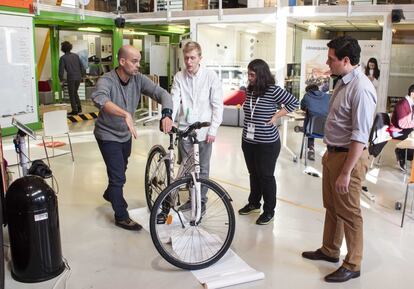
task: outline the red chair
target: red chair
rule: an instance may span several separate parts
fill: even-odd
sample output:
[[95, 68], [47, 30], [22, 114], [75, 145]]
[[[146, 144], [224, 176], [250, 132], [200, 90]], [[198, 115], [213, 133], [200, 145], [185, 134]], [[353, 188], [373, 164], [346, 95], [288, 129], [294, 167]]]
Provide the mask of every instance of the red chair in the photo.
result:
[[227, 94], [224, 97], [224, 101], [223, 99], [224, 105], [242, 105], [244, 102], [246, 98], [246, 92], [243, 90], [234, 90], [232, 91], [231, 91]]

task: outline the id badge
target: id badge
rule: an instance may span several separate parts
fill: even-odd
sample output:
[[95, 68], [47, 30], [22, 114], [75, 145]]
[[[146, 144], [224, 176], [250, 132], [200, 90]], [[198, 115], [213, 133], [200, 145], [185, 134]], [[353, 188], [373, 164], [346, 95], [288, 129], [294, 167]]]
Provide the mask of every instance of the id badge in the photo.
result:
[[256, 125], [252, 123], [248, 123], [247, 125], [247, 129], [246, 138], [249, 139], [254, 140], [255, 126]]

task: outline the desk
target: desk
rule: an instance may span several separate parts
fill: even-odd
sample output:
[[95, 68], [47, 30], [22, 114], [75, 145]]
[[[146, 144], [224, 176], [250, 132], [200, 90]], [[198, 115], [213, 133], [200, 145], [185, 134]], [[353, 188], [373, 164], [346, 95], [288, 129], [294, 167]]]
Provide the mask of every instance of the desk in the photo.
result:
[[282, 126], [283, 124], [282, 131], [282, 147], [286, 149], [293, 157], [293, 161], [297, 163], [297, 156], [287, 145], [287, 137], [288, 121], [303, 121], [305, 118], [305, 112], [301, 110], [296, 110], [296, 111], [289, 113], [285, 116], [282, 119]]

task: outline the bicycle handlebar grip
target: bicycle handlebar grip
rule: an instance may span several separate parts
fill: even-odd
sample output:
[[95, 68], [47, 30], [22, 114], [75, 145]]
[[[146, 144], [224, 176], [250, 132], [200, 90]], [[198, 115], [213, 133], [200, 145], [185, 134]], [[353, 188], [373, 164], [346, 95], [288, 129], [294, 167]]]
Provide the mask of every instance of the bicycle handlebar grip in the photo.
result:
[[173, 126], [172, 127], [172, 128], [170, 132], [173, 133], [179, 133], [179, 131], [177, 127]]
[[199, 128], [206, 127], [208, 127], [212, 124], [209, 122], [202, 122], [200, 123], [199, 124]]

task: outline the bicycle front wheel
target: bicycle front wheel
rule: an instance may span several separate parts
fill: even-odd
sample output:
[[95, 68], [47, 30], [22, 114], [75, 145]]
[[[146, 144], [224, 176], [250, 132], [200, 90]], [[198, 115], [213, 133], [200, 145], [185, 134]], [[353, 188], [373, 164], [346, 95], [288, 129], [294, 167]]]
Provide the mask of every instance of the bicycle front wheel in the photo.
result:
[[145, 171], [145, 189], [146, 201], [149, 209], [151, 210], [156, 199], [161, 192], [168, 186], [170, 182], [169, 165], [169, 161], [166, 157], [166, 151], [161, 145], [157, 145], [151, 148], [147, 161]]
[[151, 237], [156, 248], [163, 258], [170, 263], [180, 268], [190, 270], [195, 270], [205, 268], [218, 261], [226, 252], [230, 246], [234, 236], [235, 228], [235, 218], [233, 209], [229, 197], [221, 187], [214, 182], [206, 179], [199, 179], [200, 184], [207, 192], [207, 201], [205, 205], [202, 205], [202, 217], [198, 223], [191, 222], [191, 210], [185, 210], [182, 205], [189, 200], [190, 192], [194, 187], [194, 183], [191, 177], [184, 177], [170, 184], [158, 197], [151, 212], [150, 221], [150, 229]]

